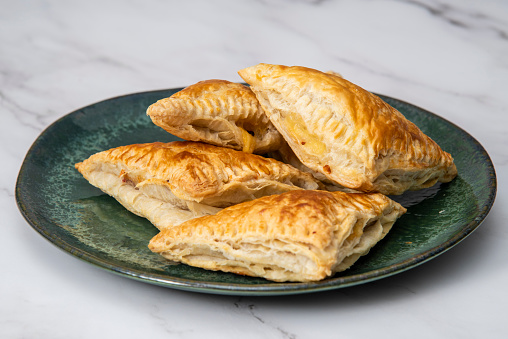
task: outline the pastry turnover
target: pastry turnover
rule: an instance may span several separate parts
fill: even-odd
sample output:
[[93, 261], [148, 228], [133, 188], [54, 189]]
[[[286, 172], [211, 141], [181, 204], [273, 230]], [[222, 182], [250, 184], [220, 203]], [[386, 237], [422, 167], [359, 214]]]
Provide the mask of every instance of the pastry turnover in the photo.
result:
[[240, 76], [251, 86], [264, 110], [301, 162], [314, 171], [321, 173], [333, 182], [352, 189], [369, 192], [374, 191], [386, 194], [400, 194], [407, 190], [415, 190], [432, 186], [438, 181], [449, 182], [458, 174], [451, 155], [443, 151], [440, 147], [400, 113], [377, 96], [338, 76], [303, 67], [291, 67], [276, 65], [260, 64], [239, 71]]
[[250, 153], [262, 154], [277, 149], [284, 140], [263, 111], [253, 92], [247, 86], [223, 80], [208, 80], [199, 82], [184, 89], [167, 98], [157, 101], [148, 108], [147, 113], [155, 124], [172, 134], [186, 140], [195, 141], [201, 141], [219, 146], [223, 146]]
[[188, 221], [177, 226], [163, 230], [150, 241], [149, 249], [171, 260], [211, 270], [218, 270], [245, 275], [261, 277], [275, 281], [318, 281], [348, 268], [386, 235], [398, 217], [405, 213], [405, 208], [380, 193], [353, 193], [301, 190], [265, 197], [226, 208], [216, 214]]
[[224, 207], [271, 194], [276, 194], [292, 190], [321, 188], [321, 184], [310, 175], [278, 161], [234, 150], [196, 142], [176, 142], [166, 143], [137, 144], [115, 148], [95, 154], [84, 161], [75, 165], [78, 171], [92, 184], [112, 196], [131, 212], [148, 219], [159, 229], [170, 227], [196, 217], [216, 213]]

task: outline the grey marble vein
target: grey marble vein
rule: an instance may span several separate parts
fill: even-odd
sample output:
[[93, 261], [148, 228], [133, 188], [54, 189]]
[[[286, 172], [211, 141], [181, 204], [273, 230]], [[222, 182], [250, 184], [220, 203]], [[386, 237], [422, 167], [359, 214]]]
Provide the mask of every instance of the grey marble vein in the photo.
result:
[[275, 324], [275, 319], [267, 319], [258, 308], [258, 307], [254, 301], [241, 297], [233, 303], [236, 310], [249, 315], [255, 319], [255, 320], [275, 333], [281, 338], [286, 339], [297, 339], [298, 337], [296, 334], [282, 328], [282, 326]]
[[452, 25], [463, 29], [472, 30], [480, 28], [485, 29], [494, 33], [503, 40], [508, 40], [508, 31], [506, 27], [500, 27], [507, 25], [507, 22], [501, 22], [500, 20], [489, 15], [481, 12], [481, 9], [476, 8], [472, 10], [454, 5], [450, 5], [446, 2], [434, 1], [435, 2], [414, 0], [395, 0], [425, 9], [427, 11], [432, 15]]

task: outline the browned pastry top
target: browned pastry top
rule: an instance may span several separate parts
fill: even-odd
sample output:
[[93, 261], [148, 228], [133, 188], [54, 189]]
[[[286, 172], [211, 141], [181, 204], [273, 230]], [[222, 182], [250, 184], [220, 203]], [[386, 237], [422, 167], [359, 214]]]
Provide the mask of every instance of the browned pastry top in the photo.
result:
[[387, 194], [399, 194], [408, 189], [417, 189], [431, 186], [437, 181], [449, 181], [455, 177], [457, 173], [452, 157], [441, 149], [436, 143], [399, 112], [375, 95], [340, 77], [304, 67], [260, 64], [238, 71], [243, 79], [251, 85], [265, 111], [301, 162], [313, 170], [321, 173], [331, 180], [343, 186], [364, 191], [377, 191]]
[[254, 185], [261, 189], [270, 184], [283, 184], [293, 189], [308, 188], [317, 189], [321, 184], [309, 174], [301, 172], [290, 166], [273, 159], [230, 149], [197, 142], [181, 141], [166, 143], [157, 142], [146, 144], [136, 144], [118, 147], [92, 155], [89, 159], [77, 164], [76, 167], [81, 173], [85, 174], [98, 166], [113, 166], [118, 173], [123, 169], [130, 179], [137, 184], [144, 182], [168, 186], [175, 195], [182, 199], [198, 201], [219, 195], [230, 188], [241, 191], [241, 185]]
[[155, 124], [161, 127], [170, 133], [183, 139], [193, 141], [201, 141], [250, 153], [262, 154], [277, 149], [284, 140], [265, 114], [254, 93], [245, 85], [217, 79], [201, 81], [189, 86], [167, 98], [162, 99], [153, 104], [148, 108], [147, 113]]

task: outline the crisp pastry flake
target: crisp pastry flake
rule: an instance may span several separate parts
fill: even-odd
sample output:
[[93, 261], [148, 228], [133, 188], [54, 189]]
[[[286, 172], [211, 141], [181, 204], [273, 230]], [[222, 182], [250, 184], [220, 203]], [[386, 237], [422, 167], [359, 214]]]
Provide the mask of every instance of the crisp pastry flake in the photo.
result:
[[379, 193], [351, 193], [305, 190], [299, 190], [265, 197], [226, 208], [216, 214], [188, 221], [177, 226], [162, 231], [150, 241], [149, 248], [167, 259], [207, 269], [265, 278], [274, 281], [296, 281], [301, 282], [322, 280], [348, 268], [361, 256], [365, 254], [388, 233], [395, 221], [406, 211], [404, 207]]
[[277, 194], [291, 190], [322, 188], [322, 184], [311, 176], [276, 160], [221, 147], [195, 142], [176, 142], [137, 144], [119, 147], [94, 154], [84, 161], [75, 165], [76, 169], [92, 184], [112, 196], [131, 212], [148, 219], [159, 229], [171, 227], [193, 218], [216, 213], [224, 207], [272, 194]]
[[269, 156], [284, 163], [288, 164], [303, 172], [311, 174], [315, 178], [321, 182], [324, 186], [326, 190], [331, 191], [339, 191], [351, 193], [362, 193], [360, 191], [345, 187], [327, 178], [323, 173], [315, 171], [306, 166], [300, 161], [291, 148], [286, 142], [276, 151], [269, 153]]
[[249, 153], [263, 154], [277, 149], [284, 140], [265, 114], [256, 97], [248, 86], [223, 80], [205, 80], [187, 87], [168, 98], [164, 98], [149, 106], [147, 113], [155, 124], [170, 133], [185, 140], [199, 141], [243, 151]]
[[288, 67], [279, 65], [260, 64], [239, 71], [240, 76], [250, 85], [266, 113], [302, 163], [314, 171], [322, 174], [333, 182], [345, 187], [366, 192], [374, 191], [386, 194], [400, 194], [407, 190], [415, 190], [432, 186], [438, 181], [449, 182], [458, 174], [451, 155], [442, 150], [435, 142], [399, 112], [377, 96], [338, 76], [299, 66]]

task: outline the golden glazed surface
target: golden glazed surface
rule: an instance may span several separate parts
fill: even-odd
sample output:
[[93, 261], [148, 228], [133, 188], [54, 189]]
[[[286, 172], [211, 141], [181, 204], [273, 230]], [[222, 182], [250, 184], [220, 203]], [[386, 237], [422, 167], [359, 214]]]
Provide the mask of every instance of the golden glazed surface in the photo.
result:
[[159, 228], [165, 228], [202, 215], [215, 213], [223, 207], [271, 194], [276, 194], [292, 190], [321, 188], [321, 184], [310, 175], [299, 171], [283, 163], [256, 155], [196, 142], [178, 142], [164, 143], [157, 142], [146, 144], [137, 144], [118, 147], [92, 155], [84, 161], [75, 165], [79, 172], [92, 184], [115, 198], [132, 212], [147, 218]]
[[458, 174], [451, 155], [443, 151], [439, 146], [399, 112], [375, 95], [338, 76], [299, 66], [290, 67], [277, 65], [260, 64], [239, 71], [240, 76], [251, 86], [264, 110], [301, 162], [314, 171], [321, 173], [333, 182], [346, 187], [363, 191], [375, 191], [387, 194], [400, 194], [407, 190], [414, 190], [432, 186], [438, 181], [449, 182]]
[[212, 270], [220, 270], [239, 274], [262, 277], [276, 281], [317, 281], [349, 268], [356, 260], [386, 235], [398, 217], [405, 213], [405, 209], [397, 203], [380, 194], [353, 193], [300, 190], [265, 197], [226, 208], [216, 214], [188, 221], [176, 227], [162, 231], [150, 241], [149, 248], [169, 259]]
[[282, 137], [265, 114], [256, 97], [249, 87], [223, 80], [209, 80], [199, 82], [184, 89], [167, 98], [159, 100], [148, 108], [147, 113], [155, 124], [172, 134], [186, 140], [195, 141], [201, 141], [250, 153], [262, 154], [277, 149], [283, 141]]

